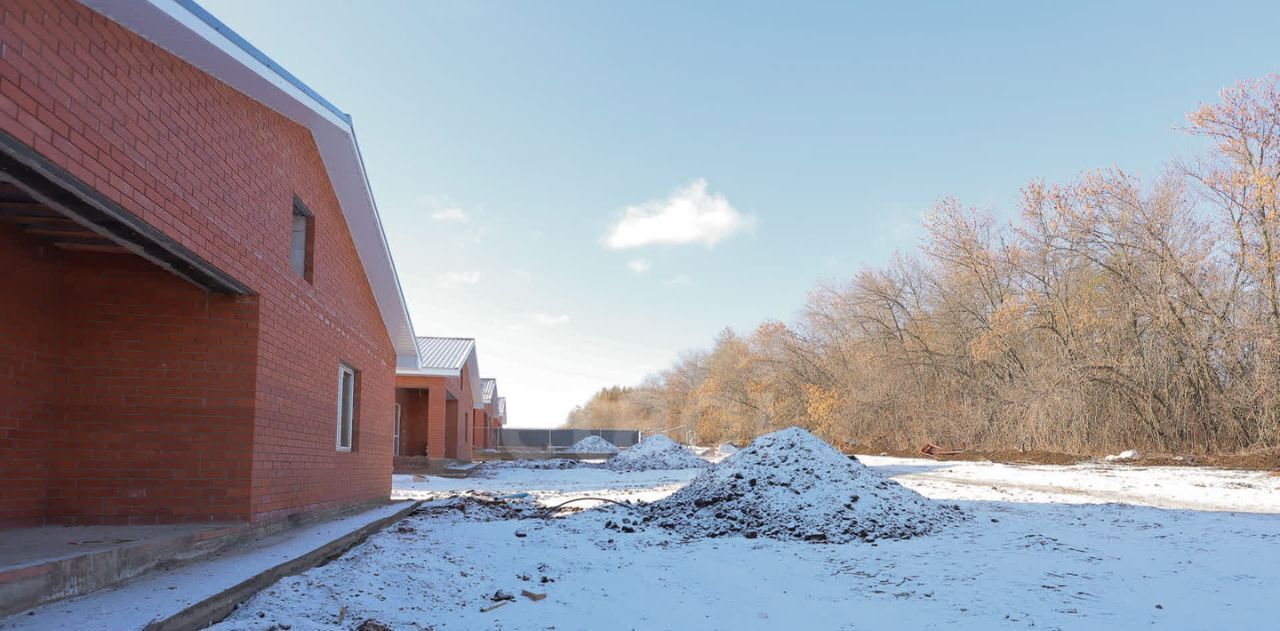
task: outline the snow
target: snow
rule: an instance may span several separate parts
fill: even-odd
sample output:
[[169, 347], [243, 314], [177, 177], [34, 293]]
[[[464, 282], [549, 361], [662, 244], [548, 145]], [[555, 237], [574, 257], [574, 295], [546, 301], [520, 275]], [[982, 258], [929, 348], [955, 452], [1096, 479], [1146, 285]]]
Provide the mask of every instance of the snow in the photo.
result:
[[246, 546], [229, 549], [198, 563], [149, 573], [110, 589], [47, 604], [22, 613], [0, 618], [0, 629], [79, 629], [83, 630], [98, 629], [117, 631], [142, 628], [152, 621], [167, 618], [194, 604], [225, 590], [270, 568], [314, 550], [365, 525], [404, 509], [406, 504], [397, 502], [368, 510], [274, 534]]
[[1105, 461], [1123, 461], [1136, 459], [1138, 455], [1137, 451], [1132, 449], [1123, 451], [1119, 454], [1105, 456]]
[[573, 453], [593, 454], [614, 453], [619, 453], [620, 449], [608, 441], [599, 436], [592, 435], [582, 439], [566, 450]]
[[716, 448], [717, 453], [723, 456], [730, 456], [739, 451], [737, 447], [729, 443], [725, 443], [720, 445]]
[[641, 471], [661, 469], [685, 469], [707, 467], [709, 463], [696, 455], [687, 448], [660, 434], [656, 434], [645, 438], [638, 444], [623, 451], [618, 455], [609, 460], [606, 466], [615, 471]]
[[924, 534], [964, 518], [958, 508], [938, 504], [866, 468], [803, 429], [793, 427], [758, 437], [747, 447], [712, 468], [706, 469], [678, 492], [645, 507], [643, 521], [690, 536], [709, 537], [729, 535], [756, 536], [826, 542], [869, 541], [885, 538], [903, 539]]
[[[689, 538], [654, 527], [627, 535], [606, 526], [628, 509], [591, 510], [560, 519], [528, 518], [508, 519], [483, 511], [446, 510], [412, 516], [330, 564], [286, 580], [258, 595], [217, 629], [264, 629], [278, 621], [299, 629], [346, 628], [334, 623], [343, 606], [347, 627], [370, 618], [396, 629], [679, 629], [853, 628], [1070, 629], [1158, 627], [1164, 629], [1271, 628], [1276, 614], [1274, 579], [1280, 556], [1280, 477], [1258, 472], [1097, 464], [1058, 467], [860, 457], [864, 465], [938, 502], [959, 503], [973, 517], [914, 539], [825, 545], [760, 537]], [[394, 477], [397, 497], [427, 497], [472, 491], [500, 496], [527, 491], [530, 501], [546, 506], [583, 495], [635, 501], [661, 500], [698, 476], [699, 470], [616, 472], [602, 468], [542, 471], [508, 469], [491, 478], [413, 480], [409, 475]], [[482, 613], [498, 589], [516, 595], [516, 602]], [[536, 602], [519, 595], [522, 589], [548, 596]]]
[[574, 459], [556, 458], [539, 460], [529, 459], [501, 460], [493, 460], [482, 463], [477, 474], [484, 475], [496, 470], [507, 469], [567, 469], [583, 467], [597, 467], [602, 464], [598, 461], [582, 461]]
[[[1274, 582], [1280, 558], [1280, 477], [1264, 472], [1093, 463], [1068, 466], [1039, 466], [858, 456], [869, 469], [940, 503], [958, 503], [970, 517], [920, 537], [820, 545], [788, 539], [686, 536], [655, 527], [624, 534], [618, 524], [642, 518], [643, 508], [607, 508], [549, 520], [538, 508], [585, 496], [635, 503], [661, 501], [705, 473], [702, 469], [619, 472], [603, 468], [553, 470], [501, 469], [488, 478], [393, 477], [394, 497], [435, 499], [425, 511], [400, 521], [331, 563], [281, 581], [254, 597], [215, 629], [260, 629], [282, 622], [296, 630], [353, 628], [370, 618], [395, 629], [725, 629], [814, 628], [1082, 629], [1155, 627], [1163, 629], [1273, 628], [1277, 612]], [[176, 610], [217, 586], [204, 584], [206, 576], [244, 576], [243, 563], [266, 563], [261, 554], [213, 567], [189, 566], [184, 579], [165, 572], [126, 584], [150, 586], [141, 592], [120, 591], [47, 605], [37, 617], [0, 619], [0, 628], [134, 629], [160, 611]], [[515, 602], [484, 613], [499, 589], [516, 596]], [[547, 597], [536, 602], [520, 595], [523, 589]]]

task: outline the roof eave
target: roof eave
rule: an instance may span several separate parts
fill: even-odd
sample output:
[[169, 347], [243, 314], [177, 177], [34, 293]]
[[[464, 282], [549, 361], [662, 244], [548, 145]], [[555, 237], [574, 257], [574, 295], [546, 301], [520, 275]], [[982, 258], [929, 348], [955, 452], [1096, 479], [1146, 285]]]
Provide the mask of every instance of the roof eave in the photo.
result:
[[479, 376], [478, 361], [476, 346], [473, 341], [465, 364], [465, 368], [469, 376], [469, 383], [474, 409], [483, 409], [481, 377]]
[[461, 376], [461, 369], [433, 368], [397, 368], [396, 373], [397, 376], [414, 376], [437, 377], [448, 377], [455, 378]]
[[373, 196], [350, 117], [294, 77], [191, 0], [81, 0], [85, 5], [249, 97], [310, 130], [326, 168], [396, 356], [396, 368], [415, 368], [421, 365], [411, 319]]

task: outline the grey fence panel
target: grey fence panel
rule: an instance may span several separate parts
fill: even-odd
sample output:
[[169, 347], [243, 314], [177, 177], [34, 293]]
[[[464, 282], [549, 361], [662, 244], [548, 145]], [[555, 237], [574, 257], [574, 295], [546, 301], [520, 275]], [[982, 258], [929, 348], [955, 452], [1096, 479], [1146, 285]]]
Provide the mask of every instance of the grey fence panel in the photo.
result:
[[598, 430], [597, 434], [614, 445], [620, 447], [629, 447], [634, 445], [640, 441], [640, 432], [636, 430]]
[[498, 444], [503, 447], [568, 447], [589, 436], [595, 435], [603, 438], [618, 447], [628, 447], [640, 442], [640, 430], [609, 430], [503, 428], [499, 430]]
[[506, 447], [546, 447], [550, 441], [550, 430], [544, 429], [515, 429], [501, 428], [499, 434], [499, 445]]

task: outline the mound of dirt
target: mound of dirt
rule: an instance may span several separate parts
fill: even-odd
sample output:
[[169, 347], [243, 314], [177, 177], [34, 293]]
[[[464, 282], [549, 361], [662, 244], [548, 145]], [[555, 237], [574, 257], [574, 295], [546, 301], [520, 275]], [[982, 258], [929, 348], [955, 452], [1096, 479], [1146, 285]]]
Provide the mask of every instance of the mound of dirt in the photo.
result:
[[616, 471], [628, 472], [637, 471], [682, 469], [706, 467], [710, 464], [685, 447], [660, 434], [656, 434], [646, 438], [636, 445], [623, 451], [608, 461], [606, 466]]
[[609, 453], [614, 454], [619, 453], [620, 449], [608, 441], [599, 436], [591, 435], [579, 441], [566, 450], [572, 453], [595, 454]]
[[[505, 496], [468, 492], [468, 493], [437, 498], [425, 501], [412, 515], [417, 516], [442, 516], [455, 515], [464, 519], [480, 521], [500, 521], [530, 518], [541, 515], [541, 509], [537, 503], [526, 497]], [[412, 531], [412, 526], [401, 524], [407, 527]]]
[[732, 535], [838, 543], [858, 540], [901, 539], [919, 536], [966, 517], [958, 506], [938, 504], [872, 471], [806, 431], [794, 427], [758, 437], [750, 445], [713, 468], [703, 472], [680, 491], [644, 507], [644, 522], [695, 537], [712, 537]]
[[481, 475], [485, 472], [494, 472], [506, 469], [555, 470], [586, 468], [597, 468], [602, 465], [598, 462], [590, 462], [572, 459], [559, 458], [542, 460], [521, 459], [513, 460], [495, 460], [486, 462], [481, 465]]
[[719, 454], [726, 457], [734, 454], [740, 451], [737, 447], [729, 443], [725, 443], [718, 446], [715, 451]]

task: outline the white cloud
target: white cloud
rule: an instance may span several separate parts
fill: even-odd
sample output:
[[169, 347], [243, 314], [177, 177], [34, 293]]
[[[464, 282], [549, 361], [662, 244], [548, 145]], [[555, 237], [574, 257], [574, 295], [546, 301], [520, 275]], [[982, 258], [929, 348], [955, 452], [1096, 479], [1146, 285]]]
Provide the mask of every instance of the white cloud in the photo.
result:
[[636, 274], [643, 274], [650, 270], [652, 266], [650, 261], [644, 258], [638, 258], [627, 261], [627, 267]]
[[464, 223], [468, 221], [469, 217], [466, 212], [460, 208], [454, 207], [449, 207], [436, 210], [431, 213], [430, 217], [433, 221], [442, 222], [455, 222]]
[[533, 319], [537, 324], [545, 326], [558, 326], [568, 324], [570, 317], [566, 314], [553, 315], [544, 313], [533, 313]]
[[517, 268], [512, 270], [513, 275], [518, 279], [522, 280], [526, 280], [530, 279], [532, 275], [531, 272], [526, 269], [521, 268]]
[[663, 284], [668, 287], [685, 287], [693, 285], [693, 280], [688, 276], [682, 273], [681, 274], [677, 274], [663, 281]]
[[463, 272], [450, 272], [437, 276], [437, 285], [443, 288], [449, 288], [467, 285], [476, 285], [480, 280], [481, 275], [479, 271], [467, 271]]
[[652, 244], [677, 244], [700, 243], [710, 247], [742, 231], [749, 231], [754, 228], [755, 218], [737, 211], [721, 193], [708, 193], [706, 179], [699, 178], [664, 200], [655, 200], [626, 208], [622, 217], [609, 230], [603, 241], [609, 249], [620, 250]]

